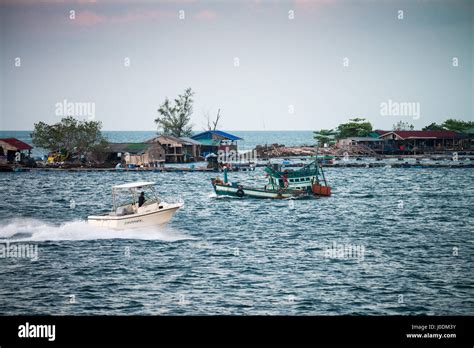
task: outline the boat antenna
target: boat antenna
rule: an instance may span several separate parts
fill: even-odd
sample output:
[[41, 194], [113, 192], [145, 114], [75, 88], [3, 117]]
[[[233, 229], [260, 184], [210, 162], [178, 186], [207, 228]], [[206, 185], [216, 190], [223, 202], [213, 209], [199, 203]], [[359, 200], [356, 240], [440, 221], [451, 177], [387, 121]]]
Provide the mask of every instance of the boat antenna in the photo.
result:
[[318, 160], [319, 146], [319, 142], [317, 142], [316, 146], [316, 150], [315, 161], [317, 167], [318, 164]]

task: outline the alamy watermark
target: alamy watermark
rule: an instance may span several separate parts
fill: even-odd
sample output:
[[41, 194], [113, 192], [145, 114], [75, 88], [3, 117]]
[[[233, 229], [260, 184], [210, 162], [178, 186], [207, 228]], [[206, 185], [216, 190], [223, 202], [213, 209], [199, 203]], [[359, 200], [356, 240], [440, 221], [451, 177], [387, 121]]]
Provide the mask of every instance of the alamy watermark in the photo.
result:
[[28, 321], [24, 324], [18, 326], [18, 338], [46, 338], [50, 341], [55, 341], [55, 332], [56, 332], [54, 324], [48, 325], [30, 324]]
[[411, 117], [415, 120], [418, 120], [420, 117], [420, 102], [400, 102], [392, 101], [390, 98], [389, 100], [380, 104], [380, 114], [383, 116], [404, 116]]
[[95, 102], [69, 102], [66, 98], [62, 102], [55, 103], [55, 114], [58, 116], [63, 116], [86, 117], [90, 120], [95, 119]]
[[218, 162], [220, 163], [235, 162], [257, 162], [257, 152], [254, 150], [246, 152], [240, 153], [239, 153], [235, 150], [226, 151], [222, 150], [219, 150], [217, 156], [218, 154]]
[[0, 245], [0, 258], [28, 258], [35, 262], [38, 258], [38, 244], [11, 243], [7, 242]]
[[331, 245], [324, 250], [324, 257], [332, 259], [355, 259], [359, 262], [364, 261], [365, 255], [365, 248], [363, 245], [347, 244], [339, 244], [334, 241]]

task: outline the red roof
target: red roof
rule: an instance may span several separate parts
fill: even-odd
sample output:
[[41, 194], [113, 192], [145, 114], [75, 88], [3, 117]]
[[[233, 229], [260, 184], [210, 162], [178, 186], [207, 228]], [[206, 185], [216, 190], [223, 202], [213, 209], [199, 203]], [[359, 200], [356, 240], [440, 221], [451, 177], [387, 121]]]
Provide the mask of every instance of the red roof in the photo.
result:
[[18, 150], [29, 150], [33, 148], [33, 147], [26, 143], [19, 140], [15, 138], [0, 138], [0, 141], [2, 141], [14, 147]]
[[388, 132], [382, 135], [383, 136], [389, 133], [395, 133], [400, 137], [404, 139], [411, 138], [458, 138], [461, 136], [456, 132], [448, 130], [429, 130], [425, 131], [419, 130], [412, 130], [410, 131], [394, 131]]

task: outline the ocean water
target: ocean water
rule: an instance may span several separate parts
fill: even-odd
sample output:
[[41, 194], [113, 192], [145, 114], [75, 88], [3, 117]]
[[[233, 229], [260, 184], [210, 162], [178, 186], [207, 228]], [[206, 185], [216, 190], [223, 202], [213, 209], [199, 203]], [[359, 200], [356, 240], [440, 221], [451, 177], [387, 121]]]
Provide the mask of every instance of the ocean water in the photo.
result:
[[[325, 173], [333, 190], [333, 197], [301, 200], [243, 200], [217, 197], [213, 194], [208, 173], [97, 172], [46, 172], [0, 173], [0, 245], [25, 245], [37, 248], [37, 258], [0, 257], [0, 314], [119, 315], [197, 315], [230, 314], [337, 315], [346, 314], [369, 315], [423, 314], [436, 315], [473, 315], [474, 309], [473, 254], [474, 171], [470, 169], [329, 168]], [[111, 209], [110, 187], [114, 184], [140, 180], [157, 181], [157, 191], [168, 200], [182, 199], [186, 204], [163, 229], [114, 231], [89, 227], [85, 221], [86, 216]], [[254, 172], [231, 173], [230, 180], [260, 185], [264, 183], [264, 172], [259, 168]]]
[[[244, 140], [239, 141], [239, 150], [250, 150], [254, 149], [256, 145], [272, 144], [277, 143], [289, 146], [304, 145], [310, 145], [315, 143], [312, 131], [228, 131]], [[156, 131], [104, 131], [103, 133], [110, 142], [140, 142], [148, 140], [157, 135]], [[31, 131], [0, 131], [0, 138], [13, 137], [32, 145], [32, 141], [30, 136]], [[34, 156], [41, 156], [47, 153], [46, 150], [34, 148], [32, 152]]]

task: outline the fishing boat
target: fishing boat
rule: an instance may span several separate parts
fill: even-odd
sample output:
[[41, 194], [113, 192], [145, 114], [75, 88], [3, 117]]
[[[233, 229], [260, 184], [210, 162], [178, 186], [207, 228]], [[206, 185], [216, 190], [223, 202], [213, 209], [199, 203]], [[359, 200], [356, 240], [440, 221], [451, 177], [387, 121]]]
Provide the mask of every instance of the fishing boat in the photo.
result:
[[[96, 215], [88, 216], [88, 223], [95, 226], [117, 229], [124, 229], [157, 226], [165, 224], [171, 219], [177, 210], [183, 206], [183, 203], [167, 203], [162, 201], [158, 196], [154, 188], [156, 182], [136, 182], [112, 186], [113, 211], [103, 215]], [[128, 197], [124, 202], [123, 193], [128, 193]], [[144, 197], [139, 199], [142, 192]]]
[[331, 196], [331, 188], [328, 186], [322, 167], [316, 159], [297, 170], [283, 169], [281, 164], [268, 165], [265, 169], [266, 175], [269, 183], [262, 188], [248, 187], [236, 182], [228, 182], [227, 169], [224, 169], [224, 181], [217, 178], [212, 179], [212, 183], [215, 193], [222, 196], [229, 196], [241, 198], [247, 197], [258, 198], [270, 198], [274, 199], [295, 198], [325, 196]]

